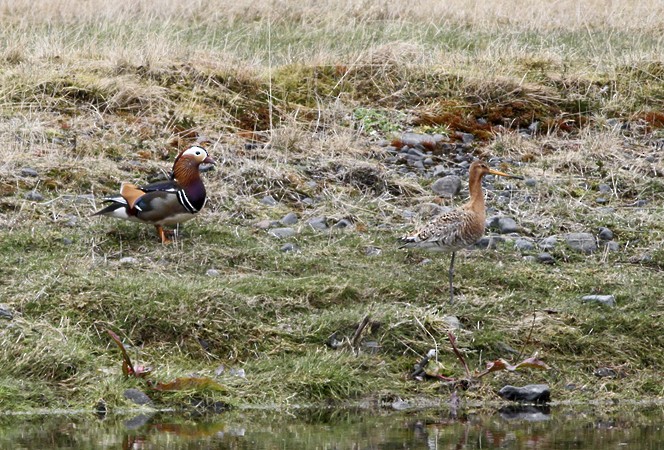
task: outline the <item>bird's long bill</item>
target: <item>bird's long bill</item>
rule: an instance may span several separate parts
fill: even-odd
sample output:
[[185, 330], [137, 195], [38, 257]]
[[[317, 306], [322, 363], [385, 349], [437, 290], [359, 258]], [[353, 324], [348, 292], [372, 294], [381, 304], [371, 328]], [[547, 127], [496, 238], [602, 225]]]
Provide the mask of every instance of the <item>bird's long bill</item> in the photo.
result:
[[521, 176], [513, 175], [509, 174], [499, 171], [493, 169], [489, 169], [488, 173], [495, 175], [501, 176], [509, 178], [519, 179], [523, 180], [524, 178]]

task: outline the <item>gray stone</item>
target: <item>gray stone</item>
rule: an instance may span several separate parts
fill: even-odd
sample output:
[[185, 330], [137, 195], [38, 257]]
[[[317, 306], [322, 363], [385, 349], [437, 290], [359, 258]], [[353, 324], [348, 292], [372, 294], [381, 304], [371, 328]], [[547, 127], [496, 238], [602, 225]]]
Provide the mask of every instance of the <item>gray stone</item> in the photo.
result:
[[458, 330], [462, 328], [459, 319], [455, 316], [444, 316], [442, 319], [448, 326], [450, 330]]
[[472, 143], [475, 139], [475, 137], [473, 134], [469, 133], [460, 132], [456, 132], [455, 135], [461, 139], [464, 144], [468, 144]]
[[124, 257], [119, 260], [120, 265], [121, 264], [126, 265], [131, 265], [136, 264], [139, 262], [137, 258], [131, 257]]
[[381, 254], [382, 250], [382, 249], [373, 246], [369, 246], [364, 249], [364, 254], [367, 256], [377, 256]]
[[27, 200], [36, 201], [40, 201], [44, 200], [44, 196], [38, 191], [36, 189], [25, 194], [24, 196]]
[[603, 197], [599, 197], [594, 201], [598, 204], [604, 204], [608, 203], [608, 199], [607, 199]]
[[540, 253], [537, 257], [538, 262], [542, 263], [543, 264], [552, 264], [556, 263], [554, 258], [551, 254], [544, 252]]
[[593, 252], [597, 250], [597, 243], [595, 238], [592, 234], [588, 233], [567, 233], [564, 237], [567, 244], [570, 249], [588, 254]]
[[522, 387], [518, 387], [507, 385], [500, 389], [498, 393], [499, 396], [507, 400], [519, 402], [540, 403], [548, 403], [550, 400], [550, 390], [548, 385], [542, 384], [536, 384], [532, 385], [526, 385]]
[[298, 218], [297, 214], [293, 212], [290, 212], [284, 216], [280, 221], [283, 225], [293, 225], [297, 223], [298, 222]]
[[602, 193], [611, 193], [612, 191], [611, 187], [607, 184], [599, 184], [598, 189], [599, 192]]
[[498, 229], [501, 234], [506, 234], [519, 232], [520, 228], [514, 219], [510, 217], [499, 217], [497, 224]]
[[520, 251], [529, 251], [534, 249], [534, 245], [532, 241], [523, 238], [519, 238], [518, 240], [517, 238], [514, 244], [515, 248], [519, 250]]
[[152, 400], [143, 392], [137, 389], [131, 388], [124, 391], [124, 397], [138, 405], [148, 405], [152, 403]]
[[267, 231], [269, 232], [267, 233], [274, 237], [279, 238], [288, 238], [293, 236], [297, 233], [296, 232], [293, 228], [288, 227], [285, 227], [281, 228], [273, 228]]
[[39, 175], [37, 171], [36, 170], [32, 168], [26, 167], [27, 168], [22, 168], [20, 172], [21, 176], [28, 177], [36, 177]]
[[434, 193], [440, 196], [451, 198], [458, 194], [461, 188], [461, 180], [459, 176], [453, 175], [449, 175], [436, 180], [431, 186], [431, 188]]
[[594, 302], [596, 303], [600, 303], [609, 307], [616, 307], [615, 296], [613, 295], [587, 295], [582, 297], [582, 301], [588, 303]]
[[609, 241], [613, 239], [614, 235], [612, 231], [608, 228], [604, 227], [600, 227], [598, 235], [599, 239], [605, 241]]
[[271, 195], [267, 195], [260, 200], [260, 203], [267, 206], [275, 206], [278, 204], [277, 200], [272, 197]]
[[614, 369], [607, 367], [597, 368], [593, 373], [594, 375], [600, 378], [615, 378], [619, 375], [617, 373]]
[[536, 180], [532, 178], [529, 178], [524, 181], [525, 185], [529, 187], [535, 187], [537, 184], [537, 180]]
[[319, 231], [325, 230], [328, 228], [327, 223], [327, 218], [322, 216], [318, 217], [311, 218], [307, 223], [310, 226], [315, 230], [321, 230]]
[[351, 221], [347, 219], [342, 219], [340, 220], [331, 227], [334, 228], [348, 228], [353, 226], [351, 225], [353, 225]]
[[13, 318], [14, 314], [12, 310], [5, 304], [0, 304], [0, 318], [11, 320]]
[[502, 243], [505, 242], [505, 238], [501, 236], [484, 236], [474, 245], [478, 248], [485, 249], [495, 249], [498, 243]]
[[207, 270], [206, 275], [210, 277], [217, 277], [221, 274], [220, 273], [217, 269], [212, 268]]
[[275, 227], [277, 227], [281, 224], [277, 221], [276, 221], [268, 219], [264, 219], [254, 224], [254, 227], [264, 230]]
[[540, 241], [538, 245], [540, 249], [545, 250], [549, 250], [554, 249], [557, 243], [557, 236], [553, 235], [555, 236], [550, 236]]
[[618, 242], [611, 240], [613, 241], [607, 241], [605, 244], [605, 248], [610, 252], [616, 252], [620, 250], [620, 246]]
[[405, 133], [401, 136], [400, 140], [403, 146], [406, 146], [418, 148], [432, 148], [436, 145], [436, 141], [432, 136], [414, 133]]
[[285, 243], [280, 249], [280, 251], [285, 252], [298, 252], [299, 250], [298, 246], [292, 243]]
[[67, 237], [63, 237], [62, 240], [63, 245], [72, 245], [74, 243], [73, 239]]

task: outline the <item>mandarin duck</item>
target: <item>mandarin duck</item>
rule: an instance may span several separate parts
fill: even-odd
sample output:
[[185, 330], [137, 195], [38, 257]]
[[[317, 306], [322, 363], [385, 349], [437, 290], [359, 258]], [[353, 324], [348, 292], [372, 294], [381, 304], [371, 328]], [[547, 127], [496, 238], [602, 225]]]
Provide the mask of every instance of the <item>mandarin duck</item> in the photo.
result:
[[209, 156], [206, 150], [199, 146], [193, 146], [179, 153], [175, 160], [169, 180], [154, 183], [139, 187], [130, 183], [122, 183], [120, 190], [120, 195], [106, 198], [103, 201], [110, 203], [107, 207], [93, 214], [112, 217], [154, 225], [162, 243], [167, 244], [169, 240], [162, 226], [172, 226], [189, 220], [202, 209], [206, 201], [206, 189], [200, 176], [199, 167], [202, 163], [215, 164], [215, 160]]
[[449, 279], [450, 303], [452, 303], [454, 298], [453, 282], [454, 268], [454, 260], [456, 251], [475, 244], [483, 235], [485, 230], [486, 212], [484, 193], [481, 184], [483, 176], [489, 174], [512, 178], [523, 179], [523, 177], [508, 174], [489, 168], [487, 164], [481, 161], [475, 161], [470, 165], [469, 181], [470, 200], [460, 207], [436, 216], [433, 220], [421, 227], [412, 234], [400, 238], [401, 248], [419, 248], [432, 251], [451, 252], [451, 258], [448, 275]]

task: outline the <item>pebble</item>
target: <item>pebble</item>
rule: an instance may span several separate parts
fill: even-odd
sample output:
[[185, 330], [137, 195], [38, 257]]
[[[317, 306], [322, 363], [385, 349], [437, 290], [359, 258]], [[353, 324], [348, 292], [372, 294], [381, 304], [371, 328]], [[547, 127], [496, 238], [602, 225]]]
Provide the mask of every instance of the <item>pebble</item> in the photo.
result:
[[616, 307], [615, 296], [613, 295], [587, 295], [582, 297], [582, 301], [588, 303], [593, 302], [600, 303], [609, 307]]
[[612, 252], [616, 252], [620, 250], [620, 246], [618, 242], [611, 240], [613, 241], [608, 241], [605, 243], [605, 247], [608, 251]]
[[63, 245], [72, 245], [74, 243], [73, 239], [67, 237], [63, 237], [62, 240]]
[[206, 275], [210, 277], [217, 277], [221, 274], [220, 273], [217, 269], [211, 268], [206, 271]]
[[524, 184], [528, 187], [535, 187], [537, 184], [537, 180], [536, 180], [532, 178], [529, 178], [525, 180]]
[[468, 144], [472, 143], [475, 139], [475, 138], [474, 134], [461, 132], [457, 132], [456, 131], [455, 136], [459, 137], [464, 144]]
[[455, 175], [449, 175], [444, 177], [437, 179], [431, 186], [432, 191], [439, 196], [451, 198], [458, 194], [460, 192], [462, 183], [460, 177]]
[[598, 235], [599, 239], [605, 241], [609, 241], [613, 239], [614, 235], [612, 231], [608, 228], [604, 227], [600, 227]]
[[280, 251], [285, 252], [297, 252], [299, 251], [299, 247], [293, 243], [285, 243], [282, 247], [281, 245]]
[[139, 262], [137, 258], [131, 257], [124, 257], [119, 260], [120, 265], [121, 264], [126, 265], [131, 265], [136, 264]]
[[611, 187], [607, 184], [599, 184], [598, 189], [599, 192], [602, 193], [608, 193], [612, 192], [612, 191]]
[[310, 219], [307, 223], [311, 227], [315, 230], [319, 230], [320, 231], [328, 229], [327, 222], [327, 218], [323, 216], [318, 216], [320, 217], [315, 217]]
[[593, 373], [594, 375], [600, 378], [615, 378], [617, 377], [617, 373], [614, 369], [606, 367], [596, 369]]
[[293, 225], [297, 223], [298, 222], [298, 218], [297, 214], [293, 212], [290, 212], [284, 216], [280, 221], [283, 225]]
[[477, 247], [483, 249], [495, 249], [498, 243], [505, 242], [505, 238], [501, 236], [484, 236], [474, 245]]
[[550, 236], [538, 242], [539, 248], [543, 250], [549, 250], [554, 249], [557, 243], [557, 236]]
[[126, 389], [123, 394], [125, 398], [129, 400], [138, 405], [147, 405], [152, 403], [152, 400], [143, 392], [139, 390], [134, 388]]
[[503, 234], [515, 233], [520, 231], [520, 228], [514, 219], [510, 217], [500, 217], [497, 223], [497, 227], [500, 233]]
[[535, 384], [531, 385], [526, 385], [522, 387], [518, 387], [507, 385], [500, 389], [498, 393], [499, 396], [507, 400], [520, 402], [541, 403], [548, 403], [550, 400], [550, 390], [548, 385], [542, 384]]
[[275, 227], [277, 227], [281, 224], [277, 221], [275, 221], [268, 219], [264, 219], [254, 224], [254, 227], [264, 230]]
[[534, 249], [534, 243], [531, 241], [527, 239], [521, 238], [517, 238], [514, 244], [514, 245], [517, 250], [522, 251], [529, 251]]
[[271, 195], [267, 195], [260, 200], [260, 203], [267, 206], [275, 206], [279, 203]]
[[382, 250], [382, 249], [377, 247], [371, 246], [369, 246], [364, 249], [364, 254], [367, 256], [377, 256], [381, 254]]
[[554, 258], [551, 254], [544, 252], [537, 255], [537, 261], [543, 264], [555, 264], [555, 260]]
[[268, 234], [269, 234], [274, 237], [279, 238], [288, 238], [293, 236], [297, 233], [296, 232], [293, 228], [288, 227], [285, 227], [281, 228], [273, 228], [268, 230]]
[[20, 172], [21, 176], [28, 177], [36, 177], [39, 175], [37, 171], [36, 170], [32, 168], [26, 167], [27, 168], [22, 168]]
[[446, 323], [451, 330], [459, 330], [462, 328], [460, 320], [455, 316], [443, 316], [442, 321]]
[[40, 201], [44, 200], [44, 196], [38, 191], [36, 189], [25, 194], [24, 196], [27, 200], [36, 201]]
[[588, 254], [593, 252], [597, 250], [597, 243], [595, 238], [592, 234], [588, 233], [568, 233], [564, 235], [566, 243], [570, 249]]
[[345, 228], [352, 227], [352, 225], [353, 225], [351, 221], [347, 219], [342, 219], [340, 220], [331, 227], [334, 228]]

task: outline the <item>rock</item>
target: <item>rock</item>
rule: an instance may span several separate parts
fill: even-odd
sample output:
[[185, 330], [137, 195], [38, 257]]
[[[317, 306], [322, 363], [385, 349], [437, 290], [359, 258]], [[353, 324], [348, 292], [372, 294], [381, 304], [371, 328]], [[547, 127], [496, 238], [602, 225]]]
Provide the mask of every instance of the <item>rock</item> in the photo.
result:
[[400, 400], [395, 400], [391, 405], [392, 409], [399, 411], [405, 410], [410, 408], [410, 404], [406, 401]]
[[611, 187], [607, 184], [599, 184], [598, 187], [598, 191], [601, 193], [611, 193], [612, 191]]
[[542, 404], [550, 402], [550, 391], [548, 385], [542, 384], [536, 384], [532, 385], [527, 385], [522, 387], [518, 387], [507, 385], [500, 389], [498, 393], [499, 396], [507, 400], [519, 402], [525, 402]]
[[604, 368], [599, 368], [594, 371], [593, 374], [598, 377], [601, 378], [617, 378], [618, 374], [617, 373], [614, 369], [606, 367], [602, 367]]
[[298, 218], [297, 214], [293, 212], [290, 212], [287, 214], [280, 220], [281, 224], [286, 225], [293, 225], [297, 223], [298, 222]]
[[20, 175], [26, 177], [38, 177], [39, 174], [38, 173], [35, 169], [27, 167], [26, 168], [22, 168], [20, 172]]
[[458, 132], [458, 130], [455, 134], [455, 136], [456, 136], [461, 139], [461, 140], [464, 144], [468, 144], [472, 143], [475, 139], [474, 135], [470, 133]]
[[331, 227], [334, 228], [345, 228], [352, 227], [352, 225], [353, 225], [351, 221], [347, 219], [342, 219], [340, 220]]
[[519, 232], [520, 228], [514, 219], [510, 217], [499, 217], [497, 224], [498, 229], [501, 234], [506, 234]]
[[595, 302], [603, 304], [609, 307], [616, 307], [615, 296], [613, 295], [587, 295], [582, 297], [582, 302]]
[[461, 188], [461, 180], [459, 176], [453, 175], [448, 175], [435, 181], [431, 186], [432, 191], [436, 194], [440, 196], [451, 198], [458, 194]]
[[125, 265], [133, 265], [138, 263], [139, 262], [137, 258], [131, 257], [124, 257], [119, 260], [119, 262], [120, 264]]
[[598, 238], [601, 240], [605, 241], [609, 241], [613, 239], [614, 235], [612, 231], [608, 228], [604, 227], [600, 227], [599, 229]]
[[380, 255], [382, 251], [380, 248], [372, 246], [369, 246], [364, 249], [364, 254], [367, 256], [376, 256]]
[[556, 247], [557, 241], [557, 236], [553, 235], [555, 236], [550, 236], [540, 241], [538, 245], [540, 249], [545, 250], [551, 250]]
[[278, 204], [277, 200], [272, 197], [271, 195], [267, 195], [260, 200], [260, 203], [267, 206], [275, 206]]
[[536, 180], [532, 178], [529, 178], [525, 180], [524, 184], [528, 187], [535, 187], [537, 184], [537, 180]]
[[498, 243], [505, 242], [505, 238], [501, 236], [484, 236], [474, 245], [478, 248], [485, 249], [495, 249]]
[[279, 238], [288, 238], [293, 236], [297, 233], [296, 232], [293, 228], [288, 227], [285, 227], [281, 228], [273, 228], [268, 230], [268, 234], [269, 234], [274, 237]]
[[24, 194], [24, 196], [27, 200], [36, 201], [42, 201], [44, 200], [44, 196], [38, 191], [34, 190]]
[[564, 237], [567, 245], [570, 249], [588, 254], [593, 252], [597, 250], [597, 243], [594, 236], [589, 233], [567, 233]]
[[607, 199], [603, 197], [599, 197], [594, 201], [598, 204], [604, 204], [608, 203], [608, 199]]
[[70, 238], [66, 237], [63, 237], [62, 240], [63, 245], [64, 245], [68, 246], [73, 244], [74, 242], [74, 240]]
[[454, 330], [459, 330], [462, 328], [459, 319], [455, 316], [444, 316], [442, 319], [448, 326], [449, 329]]
[[217, 277], [221, 274], [220, 273], [217, 269], [212, 268], [207, 270], [206, 275], [210, 277]]
[[292, 243], [285, 243], [280, 249], [280, 251], [285, 252], [297, 252], [299, 251], [299, 247], [296, 245]]
[[315, 230], [325, 230], [328, 228], [327, 223], [327, 218], [322, 216], [318, 217], [311, 218], [308, 222], [307, 222], [309, 226], [313, 228]]
[[537, 261], [543, 264], [554, 264], [555, 260], [554, 258], [551, 254], [544, 252], [537, 255]]
[[143, 392], [137, 389], [131, 388], [124, 391], [124, 397], [138, 405], [147, 405], [152, 404], [152, 400]]
[[422, 149], [426, 148], [431, 149], [435, 147], [436, 143], [435, 139], [432, 136], [414, 133], [404, 133], [399, 140], [402, 146], [407, 146]]
[[515, 241], [514, 245], [516, 249], [523, 252], [525, 251], [529, 251], [534, 249], [534, 244], [530, 240], [523, 238], [519, 238]]
[[254, 228], [255, 227], [259, 229], [266, 230], [273, 227], [277, 227], [281, 224], [277, 221], [272, 220], [268, 219], [264, 219], [254, 224]]
[[605, 243], [605, 245], [606, 249], [611, 252], [616, 252], [620, 250], [620, 246], [618, 242], [614, 241], [609, 241]]
[[0, 304], [0, 318], [9, 320], [13, 319], [14, 314], [8, 306], [4, 304]]

